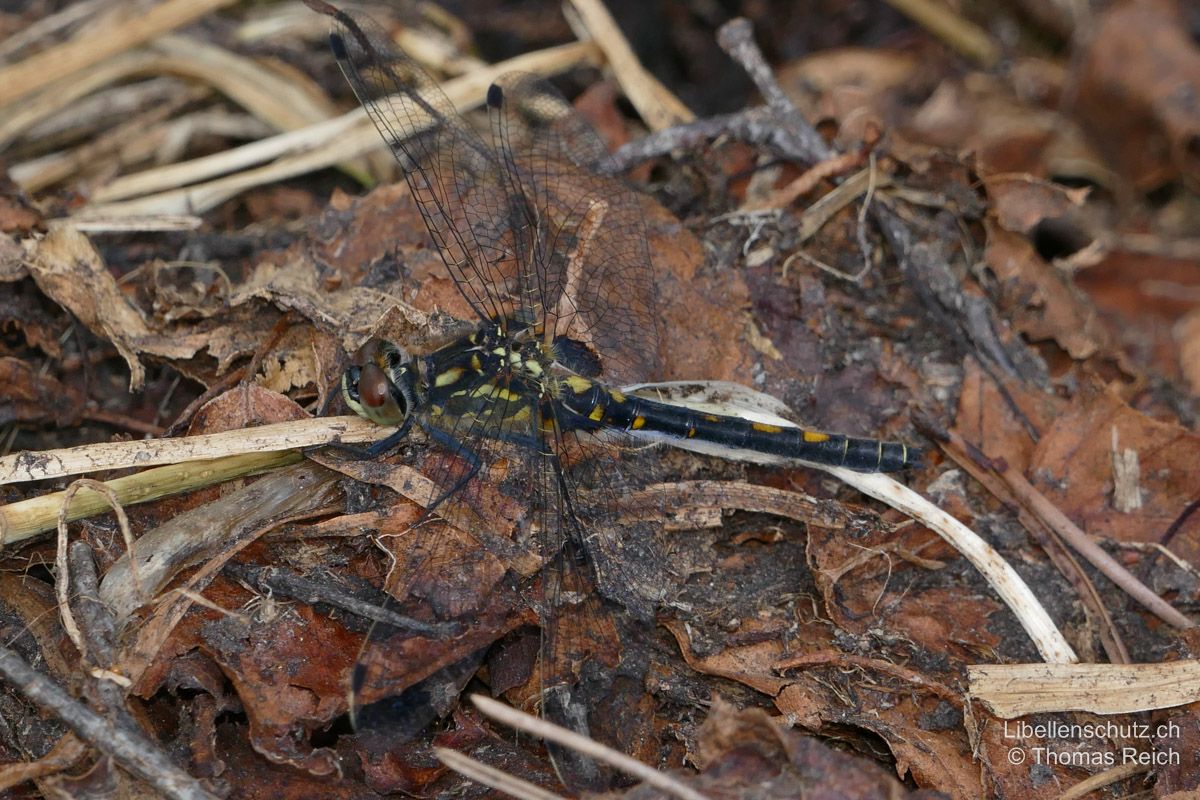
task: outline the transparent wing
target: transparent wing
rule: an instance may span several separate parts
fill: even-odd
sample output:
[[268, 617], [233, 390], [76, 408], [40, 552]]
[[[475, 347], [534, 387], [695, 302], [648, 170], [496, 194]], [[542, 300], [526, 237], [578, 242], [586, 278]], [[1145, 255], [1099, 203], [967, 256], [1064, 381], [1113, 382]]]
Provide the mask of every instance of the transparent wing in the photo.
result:
[[412, 59], [392, 46], [383, 31], [366, 17], [329, 9], [335, 23], [330, 45], [353, 89], [400, 164], [433, 239], [463, 296], [482, 320], [511, 316], [529, 323], [544, 322], [551, 336], [564, 336], [591, 347], [600, 357], [605, 381], [628, 382], [660, 378], [662, 357], [652, 270], [638, 197], [621, 181], [589, 171], [607, 152], [595, 133], [554, 88], [534, 75], [507, 74], [488, 91], [493, 141], [486, 144], [460, 117], [435, 83]]
[[385, 33], [369, 18], [329, 8], [323, 10], [334, 18], [330, 47], [356, 95], [400, 164], [429, 231], [461, 293], [482, 320], [509, 315], [526, 295], [527, 271], [521, 266], [532, 232], [526, 221], [533, 216], [521, 196], [509, 194], [497, 154], [462, 120], [432, 78], [407, 55], [393, 47]]
[[592, 169], [608, 152], [595, 132], [552, 85], [532, 74], [511, 73], [501, 77], [487, 93], [494, 141], [505, 169], [510, 195], [526, 197], [526, 206], [534, 210], [535, 237], [532, 282], [538, 290], [537, 302], [547, 330], [591, 347], [599, 357], [604, 381], [622, 383], [661, 374], [662, 352], [653, 270], [646, 242], [641, 199], [620, 180], [596, 174]]

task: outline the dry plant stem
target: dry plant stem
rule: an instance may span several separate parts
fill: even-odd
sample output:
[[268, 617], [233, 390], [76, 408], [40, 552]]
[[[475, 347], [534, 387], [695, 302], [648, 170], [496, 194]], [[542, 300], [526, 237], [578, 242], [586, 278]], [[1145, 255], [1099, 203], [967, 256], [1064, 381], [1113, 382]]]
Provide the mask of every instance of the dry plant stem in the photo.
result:
[[90, 233], [116, 233], [182, 231], [191, 231], [199, 229], [203, 223], [203, 218], [192, 215], [161, 215], [134, 216], [108, 219], [100, 216], [92, 217], [86, 220], [47, 220], [47, 228], [54, 228], [67, 225], [81, 232]]
[[226, 175], [291, 154], [301, 154], [305, 151], [337, 140], [350, 129], [360, 127], [365, 119], [361, 111], [356, 111], [297, 130], [284, 133], [217, 153], [174, 164], [170, 164], [115, 178], [110, 183], [97, 187], [92, 197], [92, 202], [101, 205], [152, 194]]
[[707, 800], [706, 796], [692, 789], [668, 774], [654, 769], [596, 741], [520, 711], [490, 698], [476, 694], [471, 696], [471, 700], [482, 713], [506, 725], [574, 750], [582, 754], [612, 766], [679, 800]]
[[276, 131], [294, 130], [327, 119], [335, 110], [330, 102], [313, 99], [319, 96], [317, 87], [308, 80], [303, 80], [298, 76], [284, 76], [263, 66], [257, 60], [236, 54], [201, 40], [180, 35], [167, 35], [154, 42], [153, 49], [179, 61], [189, 69], [186, 77], [213, 87]]
[[[276, 472], [208, 504], [180, 513], [139, 539], [136, 560], [127, 553], [109, 567], [101, 584], [101, 598], [111, 608], [121, 624], [150, 597], [155, 597], [180, 571], [205, 560], [273, 520], [306, 515], [327, 507], [337, 497], [336, 474], [314, 464], [300, 464]], [[131, 580], [135, 566], [145, 586], [140, 592]]]
[[[143, 503], [241, 477], [281, 468], [299, 462], [303, 457], [299, 450], [245, 454], [155, 468], [104, 483], [114, 494], [119, 504], [128, 505]], [[99, 492], [83, 489], [68, 503], [64, 503], [65, 492], [58, 492], [31, 498], [0, 507], [0, 546], [22, 541], [54, 528], [61, 508], [66, 505], [68, 523], [106, 511], [112, 506]]]
[[454, 750], [434, 746], [434, 753], [444, 764], [464, 776], [476, 782], [522, 800], [563, 800], [562, 796], [545, 790], [536, 785], [478, 761]]
[[78, 611], [78, 616], [82, 623], [81, 627], [92, 664], [103, 669], [112, 669], [116, 659], [115, 642], [116, 629], [111, 613], [99, 599], [99, 580], [91, 548], [83, 540], [70, 543], [68, 558], [71, 566], [71, 574], [74, 589], [72, 603]]
[[860, 491], [905, 513], [934, 530], [968, 559], [1011, 609], [1033, 641], [1044, 661], [1059, 664], [1076, 662], [1077, 656], [1028, 586], [1008, 563], [986, 542], [968, 528], [921, 496], [884, 474], [855, 472], [844, 468], [824, 466], [820, 468]]
[[182, 26], [217, 9], [233, 4], [233, 0], [167, 0], [138, 15], [127, 18], [119, 25], [107, 25], [99, 29], [91, 29], [79, 37], [0, 70], [0, 108], [55, 81], [81, 71], [164, 33]]
[[116, 627], [112, 613], [99, 597], [98, 578], [91, 548], [85, 542], [75, 541], [70, 548], [71, 575], [74, 591], [73, 603], [82, 622], [81, 629], [88, 647], [88, 656], [79, 663], [85, 670], [83, 685], [84, 697], [91, 706], [104, 712], [114, 727], [131, 732], [135, 736], [141, 735], [138, 725], [125, 706], [126, 691], [131, 682], [119, 672], [116, 647]]
[[204, 789], [201, 783], [176, 766], [155, 743], [136, 731], [110, 721], [76, 700], [50, 679], [36, 671], [11, 649], [0, 645], [0, 676], [25, 697], [58, 717], [84, 741], [104, 754], [113, 758], [117, 763], [167, 797], [182, 800], [217, 800], [216, 796]]
[[1000, 59], [1000, 47], [984, 30], [951, 11], [946, 4], [929, 0], [885, 0], [892, 6], [928, 30], [955, 50], [985, 67], [992, 67]]
[[[665, 508], [675, 513], [688, 513], [687, 525], [701, 526], [709, 508], [717, 510], [712, 516], [714, 526], [722, 523], [722, 511], [735, 510], [772, 515], [832, 529], [843, 529], [856, 521], [856, 515], [845, 507], [822, 502], [802, 493], [738, 481], [714, 481], [699, 480], [650, 485], [620, 501], [622, 517], [632, 517], [653, 508], [657, 519], [657, 509]], [[859, 521], [869, 515], [858, 516]]]
[[12, 177], [26, 192], [33, 194], [66, 179], [95, 173], [101, 166], [152, 157], [162, 141], [171, 119], [189, 104], [207, 96], [207, 90], [191, 89], [126, 116], [123, 121], [111, 128], [87, 138], [81, 145], [15, 165], [9, 170]]
[[1169, 624], [1182, 630], [1196, 627], [1195, 623], [1168, 604], [1116, 561], [1014, 469], [998, 470], [999, 476], [1009, 487], [1020, 503], [1041, 519], [1074, 549], [1145, 608]]
[[651, 130], [658, 131], [677, 125], [691, 122], [696, 118], [693, 113], [642, 66], [608, 10], [600, 0], [567, 0], [568, 7], [577, 16], [587, 35], [599, 45], [625, 94]]
[[838, 157], [838, 153], [827, 144], [783, 94], [751, 37], [748, 22], [735, 20], [723, 35], [722, 45], [756, 81], [764, 95], [774, 101], [766, 106], [700, 120], [656, 132], [621, 147], [600, 165], [605, 172], [621, 172], [640, 162], [668, 154], [675, 150], [695, 150], [704, 143], [723, 136], [768, 147], [787, 159], [798, 162], [817, 163]]
[[[122, 202], [102, 203], [85, 207], [78, 216], [86, 218], [93, 214], [109, 217], [153, 213], [201, 213], [248, 189], [348, 162], [361, 155], [386, 146], [363, 110], [359, 108], [339, 118], [231, 150], [213, 157], [186, 163], [204, 166], [189, 173], [187, 181], [181, 180], [182, 164], [166, 168], [179, 183], [201, 180], [205, 176], [230, 172], [230, 165], [281, 155], [281, 149], [291, 154], [270, 164], [191, 186], [142, 196]], [[546, 76], [597, 61], [600, 54], [597, 46], [590, 41], [549, 48], [523, 55], [455, 79], [442, 85], [442, 90], [461, 112], [482, 103], [488, 86], [507, 71], [526, 71]], [[146, 183], [158, 182], [152, 176], [155, 170], [128, 178]]]
[[0, 61], [11, 63], [16, 60], [12, 55], [44, 38], [52, 38], [57, 32], [91, 16], [111, 4], [110, 0], [78, 0], [59, 11], [36, 21], [6, 39], [0, 43]]
[[356, 416], [305, 419], [184, 438], [105, 443], [37, 452], [23, 452], [0, 458], [0, 484], [60, 477], [82, 473], [131, 467], [141, 467], [206, 460], [225, 456], [289, 450], [335, 443], [362, 444], [386, 437], [391, 431]]
[[1107, 715], [1132, 713], [1185, 705], [1200, 700], [1200, 660], [1189, 659], [1162, 663], [1125, 664], [993, 664], [969, 665], [970, 696], [982, 701], [998, 716], [1006, 719], [1037, 713], [1050, 713], [1075, 710]]
[[[116, 55], [82, 74], [72, 76], [6, 109], [6, 115], [0, 115], [0, 149], [20, 136], [35, 137], [31, 130], [50, 117], [68, 112], [72, 106], [108, 87], [148, 75], [187, 74], [189, 63], [142, 49]], [[191, 96], [198, 98], [208, 97], [209, 91], [200, 85], [172, 94], [167, 101], [157, 100], [150, 106], [165, 102], [172, 106]], [[12, 166], [14, 177], [19, 174], [36, 174], [37, 160]], [[91, 146], [91, 142], [72, 152], [78, 153]], [[102, 140], [111, 134], [106, 132], [96, 140]]]
[[[844, 180], [805, 209], [798, 229], [798, 243], [803, 244], [816, 235], [827, 222], [860, 197], [868, 194], [872, 187], [872, 173], [870, 169], [862, 169]], [[836, 163], [837, 159], [825, 163]], [[865, 201], [861, 208], [866, 209]]]

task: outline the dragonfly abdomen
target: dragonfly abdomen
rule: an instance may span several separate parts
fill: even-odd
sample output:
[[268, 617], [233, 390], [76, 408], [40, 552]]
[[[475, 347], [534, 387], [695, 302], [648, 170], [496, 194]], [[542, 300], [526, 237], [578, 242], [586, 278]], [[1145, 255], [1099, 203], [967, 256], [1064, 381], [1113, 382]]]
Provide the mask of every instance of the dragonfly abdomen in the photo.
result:
[[756, 421], [740, 417], [713, 414], [677, 405], [628, 396], [593, 383], [580, 381], [565, 401], [572, 410], [590, 423], [580, 427], [601, 428], [621, 428], [636, 436], [653, 440], [677, 440], [679, 446], [719, 455], [749, 453], [805, 461], [866, 472], [891, 472], [914, 466], [918, 457], [917, 452], [900, 443], [857, 438]]

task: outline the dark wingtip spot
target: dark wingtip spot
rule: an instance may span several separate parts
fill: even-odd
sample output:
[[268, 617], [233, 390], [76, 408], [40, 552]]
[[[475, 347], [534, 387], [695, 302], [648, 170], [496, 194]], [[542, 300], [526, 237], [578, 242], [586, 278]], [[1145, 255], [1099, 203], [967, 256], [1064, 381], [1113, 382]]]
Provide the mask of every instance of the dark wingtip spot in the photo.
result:
[[493, 83], [488, 88], [486, 100], [488, 107], [493, 108], [499, 108], [503, 101], [503, 89], [497, 84]]
[[338, 33], [334, 32], [329, 34], [329, 44], [335, 58], [339, 59], [346, 59], [348, 54], [346, 44], [342, 36]]

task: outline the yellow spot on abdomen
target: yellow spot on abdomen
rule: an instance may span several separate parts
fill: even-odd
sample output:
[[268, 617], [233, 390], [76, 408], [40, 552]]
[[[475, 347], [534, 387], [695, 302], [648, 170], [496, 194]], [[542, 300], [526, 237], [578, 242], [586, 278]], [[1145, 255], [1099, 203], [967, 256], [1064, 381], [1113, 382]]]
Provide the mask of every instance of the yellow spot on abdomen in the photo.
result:
[[781, 432], [782, 428], [779, 426], [771, 424], [758, 422], [753, 422], [751, 427], [755, 430], [760, 432], [773, 434]]
[[605, 409], [602, 404], [597, 404], [588, 415], [588, 418], [593, 421], [599, 423], [603, 418]]
[[813, 431], [803, 431], [803, 441], [810, 443], [818, 443], [830, 440], [830, 435], [824, 433]]
[[645, 425], [646, 421], [644, 417], [640, 416], [635, 416], [632, 421], [630, 427], [635, 430], [641, 429]]

